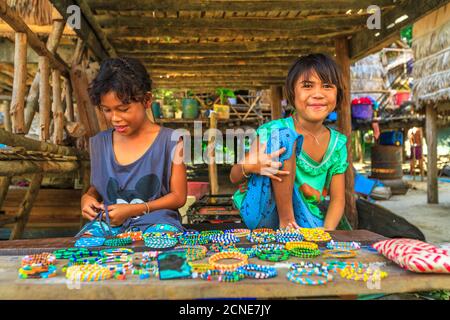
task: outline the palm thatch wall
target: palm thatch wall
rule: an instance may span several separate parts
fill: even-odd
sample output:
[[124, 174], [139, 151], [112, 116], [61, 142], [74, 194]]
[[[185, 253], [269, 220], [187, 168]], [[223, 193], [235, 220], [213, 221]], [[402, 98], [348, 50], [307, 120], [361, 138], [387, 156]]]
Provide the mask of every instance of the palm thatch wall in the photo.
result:
[[8, 5], [24, 18], [25, 22], [30, 24], [41, 25], [47, 25], [51, 24], [52, 20], [52, 15], [53, 7], [51, 3], [47, 0], [7, 0]]

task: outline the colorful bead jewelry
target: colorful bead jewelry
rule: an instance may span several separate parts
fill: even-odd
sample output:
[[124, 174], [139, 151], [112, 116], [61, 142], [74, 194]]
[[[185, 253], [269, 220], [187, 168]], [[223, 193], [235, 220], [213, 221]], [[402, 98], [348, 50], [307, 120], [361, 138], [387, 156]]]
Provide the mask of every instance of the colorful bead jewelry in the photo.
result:
[[114, 273], [116, 272], [120, 272], [127, 273], [133, 269], [133, 258], [132, 256], [128, 256], [126, 257], [105, 257], [98, 259], [96, 263], [106, 268], [112, 272]]
[[358, 268], [356, 269], [350, 266], [346, 267], [340, 271], [340, 275], [342, 278], [349, 279], [357, 281], [362, 281], [366, 282], [370, 280], [371, 282], [378, 281], [387, 277], [388, 273], [379, 269], [380, 268]]
[[338, 258], [352, 258], [356, 256], [356, 252], [352, 250], [336, 249], [332, 249], [334, 250], [324, 250], [323, 254], [325, 257]]
[[327, 231], [326, 233], [323, 229], [317, 228], [300, 228], [300, 232], [303, 234], [304, 238], [307, 241], [320, 242], [326, 242], [332, 240], [331, 236]]
[[248, 229], [229, 229], [224, 231], [226, 232], [224, 233], [230, 233], [239, 238], [248, 236], [250, 234], [250, 230]]
[[301, 241], [299, 242], [287, 242], [285, 246], [287, 250], [290, 250], [294, 248], [301, 248], [314, 250], [318, 250], [318, 248], [319, 248], [317, 244], [312, 242]]
[[31, 265], [35, 265], [46, 266], [54, 264], [56, 261], [56, 256], [50, 253], [42, 253], [40, 254], [28, 255], [22, 258], [22, 266]]
[[188, 263], [191, 267], [192, 272], [199, 273], [203, 273], [207, 271], [208, 270], [213, 270], [214, 268], [211, 264], [205, 263], [198, 263], [188, 262]]
[[106, 239], [107, 238], [101, 237], [82, 237], [77, 240], [74, 245], [76, 247], [99, 247], [103, 245]]
[[295, 247], [290, 250], [289, 251], [290, 254], [297, 257], [302, 258], [313, 258], [321, 255], [321, 251], [319, 250], [308, 249], [304, 248]]
[[178, 246], [174, 249], [181, 249], [186, 251], [186, 255], [187, 261], [192, 261], [204, 259], [208, 250], [205, 246], [199, 245], [194, 246], [180, 245], [182, 246]]
[[227, 244], [215, 243], [210, 246], [210, 250], [215, 253], [226, 251], [232, 251], [236, 249], [237, 249], [235, 245], [236, 244], [229, 243], [231, 244]]
[[130, 237], [133, 242], [139, 241], [142, 241], [143, 239], [143, 233], [140, 231], [130, 231], [128, 232], [122, 233], [117, 235], [116, 237], [119, 238], [126, 238]]
[[22, 279], [26, 279], [31, 278], [33, 279], [38, 278], [42, 278], [44, 279], [56, 276], [57, 267], [53, 265], [40, 266], [36, 265], [25, 265], [19, 269], [19, 278]]
[[361, 244], [358, 242], [336, 242], [332, 240], [328, 243], [327, 244], [327, 248], [331, 250], [358, 250], [361, 248]]
[[294, 229], [281, 229], [276, 231], [276, 241], [280, 243], [284, 243], [298, 241], [302, 241], [303, 239], [303, 235], [298, 231]]
[[68, 259], [74, 257], [79, 258], [96, 256], [100, 253], [98, 251], [85, 248], [68, 248], [66, 249], [59, 249], [54, 251], [53, 254], [55, 255], [56, 259]]
[[232, 234], [219, 234], [210, 236], [211, 243], [229, 244], [232, 244], [240, 242], [240, 239], [234, 235]]
[[211, 270], [207, 270], [207, 271], [199, 275], [201, 279], [211, 281], [213, 276], [218, 276], [218, 281], [221, 282], [237, 282], [243, 280], [245, 277], [243, 273], [235, 271], [229, 271]]
[[109, 249], [105, 249], [100, 251], [99, 254], [100, 256], [105, 257], [109, 256], [109, 257], [113, 256], [114, 257], [121, 256], [125, 256], [133, 254], [134, 252], [132, 249], [128, 248], [113, 248]]
[[247, 278], [261, 279], [265, 279], [272, 278], [277, 276], [277, 271], [274, 267], [262, 265], [251, 264], [247, 264], [238, 268], [236, 271], [240, 272]]
[[178, 236], [178, 240], [180, 244], [185, 245], [202, 245], [210, 243], [210, 241], [209, 236], [202, 236], [198, 233], [193, 233], [189, 232], [191, 233], [184, 233]]
[[[237, 268], [248, 263], [248, 256], [243, 254], [239, 252], [227, 251], [229, 252], [223, 252], [217, 253], [213, 255], [209, 258], [209, 264], [211, 264], [214, 268], [215, 269], [223, 271], [233, 271]], [[231, 264], [218, 263], [218, 261], [223, 260], [225, 259], [233, 259], [240, 260], [239, 262]]]
[[67, 268], [66, 274], [66, 278], [72, 281], [87, 282], [94, 281], [98, 281], [110, 279], [113, 275], [111, 271], [104, 267], [100, 265], [94, 264], [96, 265], [81, 265], [71, 266]]
[[264, 250], [258, 250], [256, 251], [256, 255], [259, 259], [267, 261], [276, 262], [284, 261], [288, 259], [290, 255], [288, 250], [283, 249], [279, 250], [266, 250], [262, 249]]
[[144, 240], [145, 246], [156, 249], [169, 248], [174, 247], [178, 242], [177, 238], [176, 237], [165, 234], [166, 235], [156, 236], [144, 236]]
[[220, 235], [224, 234], [224, 231], [220, 230], [205, 230], [200, 232], [200, 236], [205, 237], [209, 237], [213, 236]]
[[[292, 282], [299, 284], [306, 285], [323, 285], [333, 280], [333, 276], [329, 273], [320, 271], [313, 269], [304, 269], [302, 270], [296, 269], [294, 270], [290, 270], [287, 274], [287, 279]], [[310, 278], [313, 276], [321, 277], [324, 279], [315, 280]]]
[[126, 246], [132, 244], [133, 240], [129, 237], [125, 237], [127, 238], [110, 238], [105, 240], [103, 245], [105, 246], [112, 247], [117, 247]]
[[157, 258], [159, 254], [159, 251], [147, 251], [142, 253], [142, 260], [145, 261], [155, 261]]
[[300, 261], [300, 262], [292, 264], [289, 270], [314, 269], [324, 272], [330, 272], [328, 264], [324, 263], [316, 263], [305, 261]]
[[272, 229], [268, 228], [257, 228], [259, 229], [255, 229], [251, 232], [256, 233], [272, 233], [272, 234], [276, 232]]
[[260, 244], [252, 246], [253, 249], [255, 249], [255, 251], [261, 251], [263, 250], [268, 251], [277, 250], [281, 250], [285, 249], [284, 245], [280, 244]]
[[98, 259], [101, 259], [98, 257], [89, 257], [83, 258], [71, 257], [69, 260], [68, 266], [77, 265], [89, 264], [93, 264], [97, 263]]
[[253, 231], [247, 236], [247, 240], [253, 243], [267, 243], [274, 242], [276, 241], [276, 237], [273, 231], [269, 233], [267, 232], [257, 232]]

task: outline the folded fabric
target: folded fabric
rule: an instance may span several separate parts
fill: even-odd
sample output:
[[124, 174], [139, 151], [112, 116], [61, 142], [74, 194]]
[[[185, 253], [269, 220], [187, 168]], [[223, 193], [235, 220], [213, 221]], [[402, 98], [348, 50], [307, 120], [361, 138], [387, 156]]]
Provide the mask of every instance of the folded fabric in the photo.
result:
[[[275, 229], [279, 227], [279, 218], [270, 178], [266, 176], [257, 174], [252, 174], [249, 179], [247, 189], [247, 193], [242, 203], [240, 210], [241, 215], [244, 222], [249, 229], [264, 228], [271, 228]], [[296, 142], [296, 157], [300, 154], [303, 142], [303, 137], [288, 127], [277, 129], [272, 131], [267, 143], [266, 153], [269, 154], [284, 147], [286, 150], [280, 156], [279, 160], [282, 164], [291, 157], [294, 151], [294, 145]], [[308, 208], [298, 189], [294, 187], [293, 192], [293, 204], [295, 220], [301, 227], [312, 228], [323, 226], [323, 221], [313, 215]]]

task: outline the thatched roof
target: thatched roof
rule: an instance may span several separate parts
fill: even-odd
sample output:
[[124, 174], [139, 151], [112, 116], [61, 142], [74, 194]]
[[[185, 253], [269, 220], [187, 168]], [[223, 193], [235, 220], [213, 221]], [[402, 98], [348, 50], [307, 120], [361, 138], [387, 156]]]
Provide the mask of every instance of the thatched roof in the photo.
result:
[[49, 0], [7, 0], [8, 5], [15, 11], [23, 17], [27, 23], [38, 25], [48, 25], [52, 23], [52, 15], [53, 7]]

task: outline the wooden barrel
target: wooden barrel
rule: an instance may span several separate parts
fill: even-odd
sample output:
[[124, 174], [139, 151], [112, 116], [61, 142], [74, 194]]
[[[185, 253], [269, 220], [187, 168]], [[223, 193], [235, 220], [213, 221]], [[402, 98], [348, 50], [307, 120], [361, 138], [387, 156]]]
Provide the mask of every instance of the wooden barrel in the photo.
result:
[[397, 179], [401, 178], [403, 174], [402, 169], [402, 146], [380, 145], [374, 145], [371, 149], [371, 171], [372, 173], [371, 178], [380, 179]]

